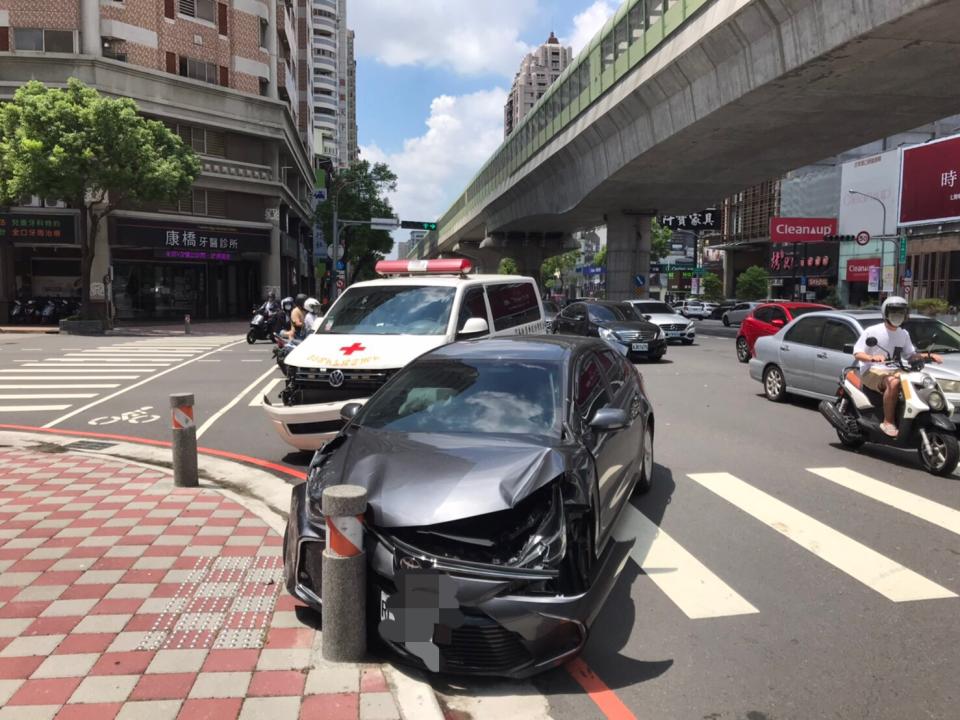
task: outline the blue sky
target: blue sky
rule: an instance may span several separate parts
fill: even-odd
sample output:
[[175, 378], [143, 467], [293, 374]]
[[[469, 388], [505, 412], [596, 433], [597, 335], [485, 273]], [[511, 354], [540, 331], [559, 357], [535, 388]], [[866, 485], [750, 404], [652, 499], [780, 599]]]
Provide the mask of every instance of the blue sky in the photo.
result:
[[551, 30], [577, 53], [618, 7], [615, 0], [349, 0], [348, 25], [356, 32], [357, 76], [357, 108], [361, 157], [373, 161], [386, 161], [398, 175], [398, 190], [391, 198], [398, 215], [406, 219], [435, 219], [448, 207], [502, 139], [502, 111], [504, 99], [524, 54], [546, 40]]

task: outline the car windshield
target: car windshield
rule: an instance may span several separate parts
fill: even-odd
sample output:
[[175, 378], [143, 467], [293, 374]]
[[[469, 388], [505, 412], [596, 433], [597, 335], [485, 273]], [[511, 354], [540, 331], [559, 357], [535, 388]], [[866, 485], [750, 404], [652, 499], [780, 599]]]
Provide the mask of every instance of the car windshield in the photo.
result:
[[912, 341], [918, 350], [936, 352], [942, 354], [960, 352], [960, 333], [944, 323], [934, 320], [915, 319], [906, 321], [905, 328], [910, 335]]
[[799, 317], [808, 313], [817, 312], [821, 312], [825, 310], [830, 309], [825, 307], [799, 307], [790, 309], [790, 312], [793, 318]]
[[561, 367], [517, 360], [491, 359], [463, 361], [423, 361], [407, 367], [387, 386], [366, 403], [356, 421], [361, 427], [403, 432], [531, 435], [560, 437], [561, 399]]
[[676, 314], [675, 310], [666, 304], [657, 302], [645, 302], [641, 303], [631, 303], [635, 310], [642, 313], [652, 314], [655, 313], [669, 314], [671, 315]]
[[605, 305], [593, 304], [588, 306], [589, 312], [593, 320], [598, 321], [633, 321], [638, 320], [638, 317], [630, 305]]
[[378, 286], [349, 288], [323, 319], [321, 332], [340, 334], [363, 334], [384, 335], [397, 334], [420, 335], [440, 335], [446, 332], [456, 288], [432, 286]]

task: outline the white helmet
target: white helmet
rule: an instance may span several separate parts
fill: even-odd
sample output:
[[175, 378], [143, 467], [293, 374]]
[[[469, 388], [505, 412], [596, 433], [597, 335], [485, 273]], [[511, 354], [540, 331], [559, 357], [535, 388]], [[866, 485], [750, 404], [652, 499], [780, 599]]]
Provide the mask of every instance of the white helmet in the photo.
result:
[[885, 322], [895, 327], [899, 327], [907, 320], [909, 312], [909, 304], [904, 298], [897, 296], [890, 296], [882, 303], [881, 310], [882, 316]]
[[304, 306], [305, 310], [312, 313], [316, 314], [320, 312], [321, 308], [321, 304], [316, 298], [310, 297], [305, 301]]

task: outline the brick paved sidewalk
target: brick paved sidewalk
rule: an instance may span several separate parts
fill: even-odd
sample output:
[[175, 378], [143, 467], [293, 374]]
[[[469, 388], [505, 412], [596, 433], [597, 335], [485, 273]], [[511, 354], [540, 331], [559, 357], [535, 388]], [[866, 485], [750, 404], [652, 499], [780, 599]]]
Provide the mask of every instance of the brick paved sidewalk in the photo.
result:
[[395, 699], [378, 665], [326, 665], [319, 657], [319, 634], [302, 621], [311, 617], [282, 588], [281, 538], [253, 513], [214, 490], [174, 488], [167, 472], [113, 458], [77, 452], [53, 453], [0, 447], [0, 719], [166, 720], [176, 718], [251, 719], [390, 720], [400, 717]]

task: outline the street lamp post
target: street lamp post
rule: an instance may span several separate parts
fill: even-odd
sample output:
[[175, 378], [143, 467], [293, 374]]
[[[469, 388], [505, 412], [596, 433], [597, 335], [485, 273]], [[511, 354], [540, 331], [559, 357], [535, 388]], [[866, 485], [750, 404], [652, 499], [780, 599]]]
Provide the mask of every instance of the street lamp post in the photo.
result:
[[333, 265], [331, 277], [332, 277], [329, 300], [331, 304], [336, 299], [339, 289], [337, 285], [338, 275], [339, 272], [337, 267], [339, 252], [339, 236], [340, 230], [338, 216], [338, 204], [340, 192], [347, 187], [356, 184], [359, 180], [353, 180], [342, 185], [334, 192], [333, 199], [332, 219], [333, 239], [331, 244], [332, 250], [332, 261]]
[[[886, 235], [886, 227], [887, 211], [885, 203], [878, 197], [850, 188], [847, 193], [854, 195], [859, 195], [875, 201], [879, 203], [882, 209], [882, 224], [881, 233], [878, 239], [884, 242], [890, 242], [894, 243], [894, 275], [893, 292], [895, 293], [898, 286], [899, 276], [899, 262], [897, 242], [897, 238], [890, 239]], [[883, 271], [883, 252], [881, 252], [881, 279]]]

